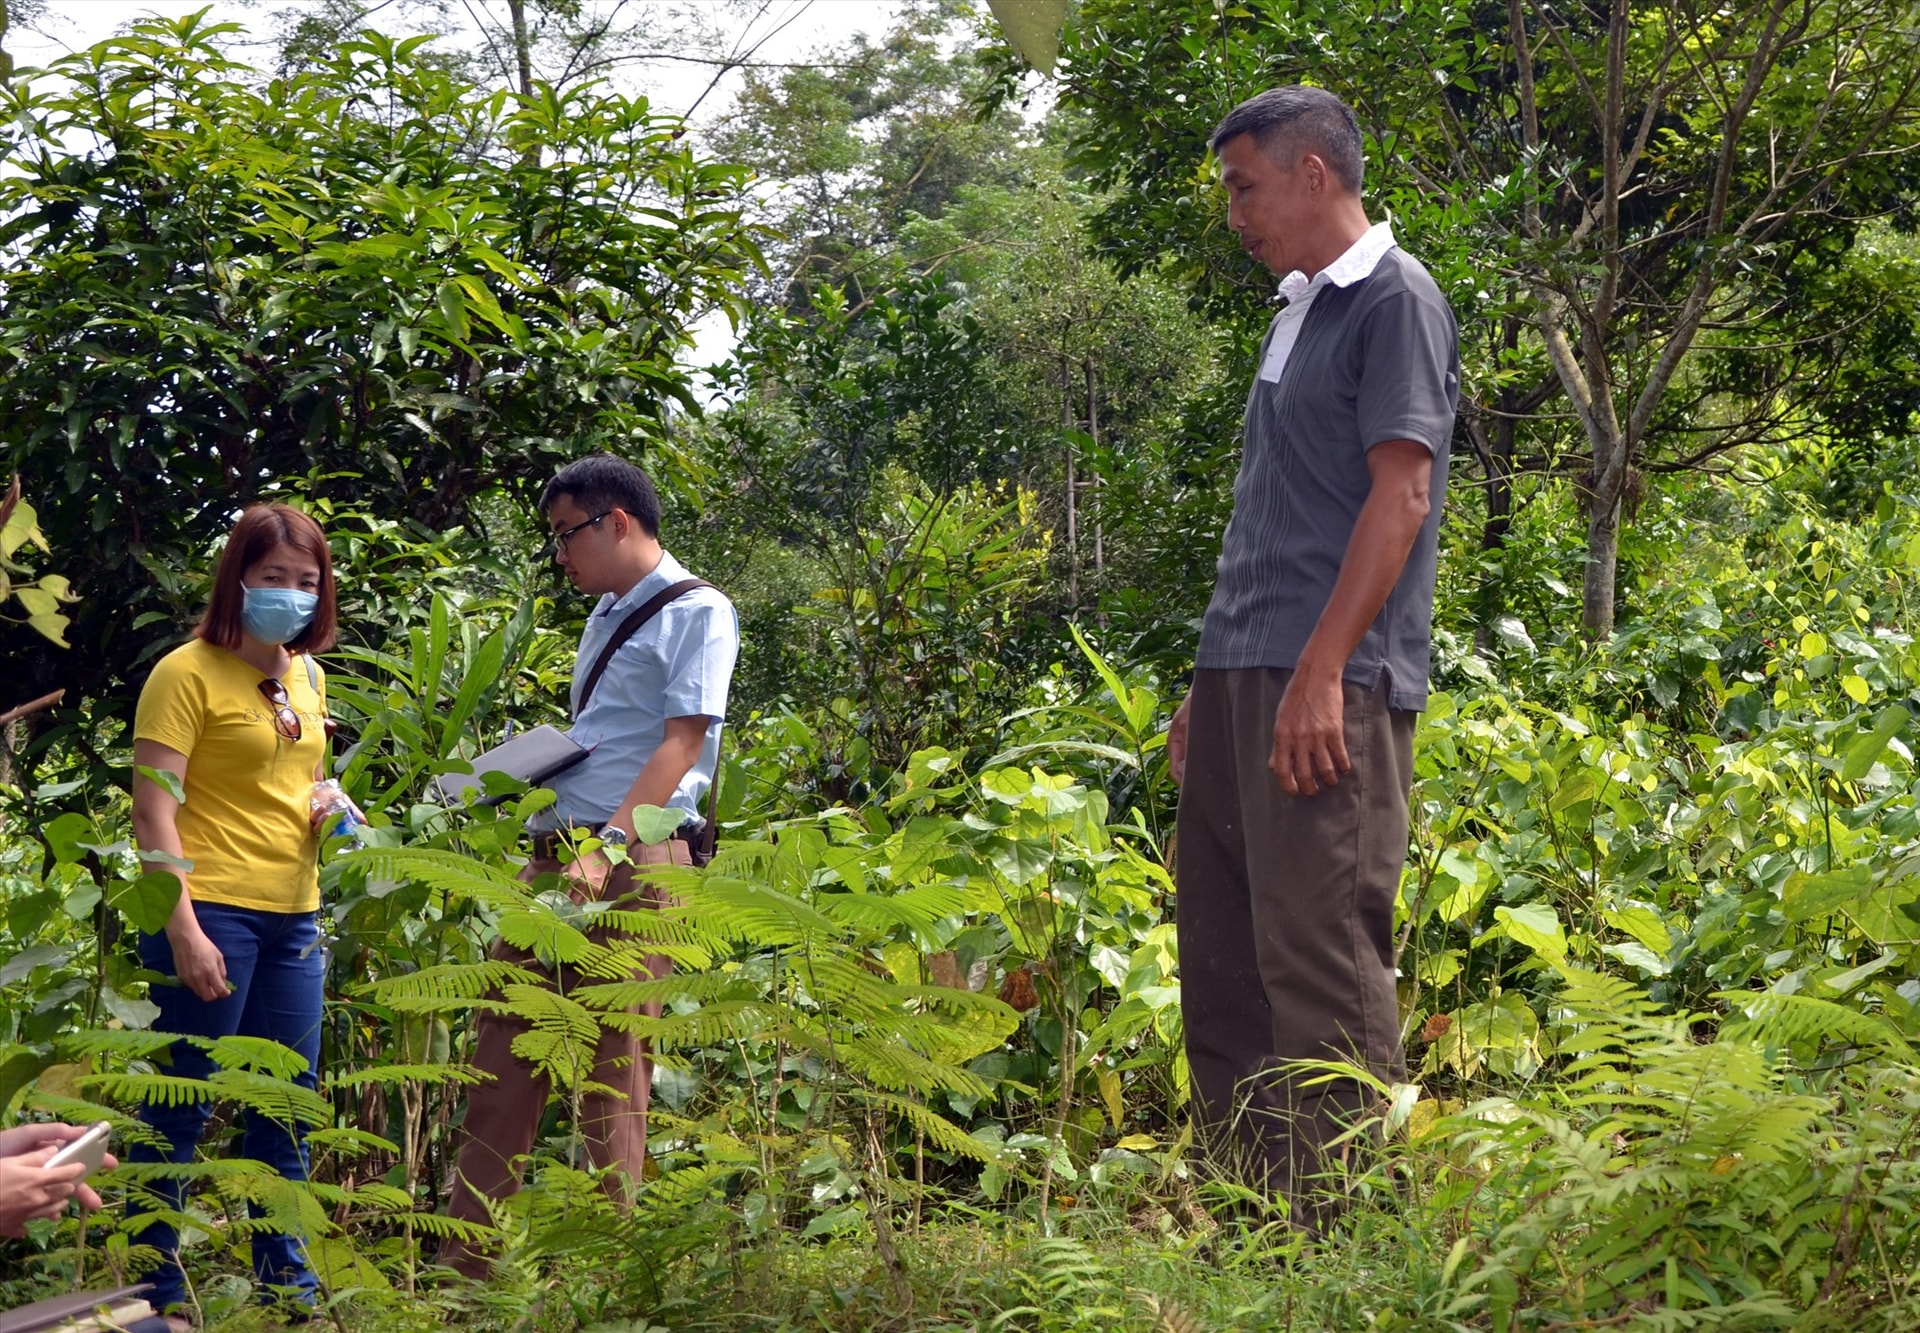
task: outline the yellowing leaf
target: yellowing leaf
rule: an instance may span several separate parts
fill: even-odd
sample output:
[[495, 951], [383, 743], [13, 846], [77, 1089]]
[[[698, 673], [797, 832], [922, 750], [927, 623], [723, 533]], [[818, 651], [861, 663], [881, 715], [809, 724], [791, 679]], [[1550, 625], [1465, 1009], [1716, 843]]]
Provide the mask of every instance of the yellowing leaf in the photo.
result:
[[1120, 1149], [1131, 1151], [1149, 1151], [1158, 1148], [1157, 1140], [1147, 1134], [1134, 1134], [1119, 1139], [1114, 1146]]
[[1119, 1071], [1109, 1068], [1103, 1068], [1097, 1071], [1096, 1077], [1102, 1101], [1110, 1122], [1115, 1129], [1120, 1128], [1125, 1117], [1122, 1081]]
[[44, 1070], [34, 1082], [34, 1091], [42, 1097], [76, 1098], [81, 1096], [80, 1080], [92, 1072], [91, 1061], [76, 1063], [66, 1063], [53, 1065]]
[[1848, 675], [1841, 680], [1841, 688], [1856, 704], [1865, 704], [1871, 696], [1870, 685], [1859, 675]]
[[988, 7], [998, 21], [1010, 45], [1033, 68], [1044, 74], [1051, 74], [1058, 56], [1061, 34], [1067, 17], [1068, 0], [988, 0]]

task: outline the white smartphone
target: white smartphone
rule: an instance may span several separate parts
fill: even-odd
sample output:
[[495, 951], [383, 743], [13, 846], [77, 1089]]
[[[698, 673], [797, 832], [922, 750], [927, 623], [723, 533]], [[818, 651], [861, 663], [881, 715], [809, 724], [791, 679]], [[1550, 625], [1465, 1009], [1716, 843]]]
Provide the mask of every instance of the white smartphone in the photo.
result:
[[91, 1126], [83, 1135], [66, 1143], [45, 1165], [46, 1169], [53, 1169], [84, 1162], [89, 1175], [103, 1165], [111, 1127], [109, 1122], [101, 1121]]

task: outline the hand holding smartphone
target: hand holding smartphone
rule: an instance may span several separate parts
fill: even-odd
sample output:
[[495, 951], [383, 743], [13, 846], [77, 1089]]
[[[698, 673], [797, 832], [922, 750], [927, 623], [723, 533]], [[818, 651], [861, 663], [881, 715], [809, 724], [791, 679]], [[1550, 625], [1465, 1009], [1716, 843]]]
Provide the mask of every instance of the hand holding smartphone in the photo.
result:
[[82, 1136], [68, 1142], [45, 1163], [43, 1169], [56, 1169], [84, 1162], [88, 1175], [100, 1169], [104, 1162], [111, 1127], [108, 1121], [94, 1123]]

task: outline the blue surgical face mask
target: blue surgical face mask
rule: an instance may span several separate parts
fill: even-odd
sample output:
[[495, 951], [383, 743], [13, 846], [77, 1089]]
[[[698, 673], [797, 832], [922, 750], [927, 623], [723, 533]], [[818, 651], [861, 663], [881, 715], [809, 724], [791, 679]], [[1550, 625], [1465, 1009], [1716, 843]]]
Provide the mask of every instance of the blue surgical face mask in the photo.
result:
[[262, 588], [245, 587], [241, 621], [247, 633], [265, 643], [278, 645], [298, 636], [312, 622], [319, 603], [318, 594], [289, 588]]

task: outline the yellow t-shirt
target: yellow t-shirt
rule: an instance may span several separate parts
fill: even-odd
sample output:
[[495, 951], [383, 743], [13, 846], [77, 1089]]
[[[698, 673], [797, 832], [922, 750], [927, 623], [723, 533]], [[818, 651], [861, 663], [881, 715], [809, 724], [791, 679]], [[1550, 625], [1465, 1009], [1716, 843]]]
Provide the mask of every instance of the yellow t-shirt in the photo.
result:
[[230, 651], [196, 638], [160, 659], [141, 694], [136, 713], [135, 739], [154, 741], [187, 755], [184, 803], [175, 818], [184, 856], [193, 863], [187, 881], [193, 900], [280, 913], [308, 912], [319, 907], [316, 855], [308, 811], [315, 774], [324, 752], [324, 675], [317, 691], [310, 685], [306, 658], [295, 657], [282, 681], [303, 728], [299, 742], [281, 737], [269, 702], [258, 688], [264, 676]]

